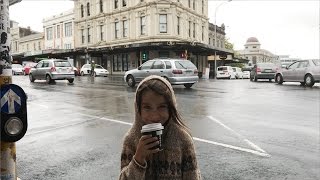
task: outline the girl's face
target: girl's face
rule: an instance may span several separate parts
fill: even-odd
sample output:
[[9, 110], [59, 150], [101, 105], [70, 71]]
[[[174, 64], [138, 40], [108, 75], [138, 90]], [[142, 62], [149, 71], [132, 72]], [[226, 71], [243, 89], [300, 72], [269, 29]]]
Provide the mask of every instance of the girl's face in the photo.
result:
[[169, 118], [169, 112], [168, 105], [163, 95], [160, 95], [150, 90], [147, 90], [147, 91], [143, 93], [141, 101], [141, 117], [144, 124], [157, 123], [162, 123], [162, 126]]

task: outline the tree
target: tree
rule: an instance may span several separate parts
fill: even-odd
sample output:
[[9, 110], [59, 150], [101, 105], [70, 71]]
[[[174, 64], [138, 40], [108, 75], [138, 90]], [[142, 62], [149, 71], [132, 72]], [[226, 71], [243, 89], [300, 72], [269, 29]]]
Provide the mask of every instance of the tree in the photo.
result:
[[225, 48], [229, 50], [233, 50], [234, 51], [233, 47], [234, 49], [234, 45], [233, 44], [229, 42], [229, 38], [226, 38], [224, 44], [225, 42]]

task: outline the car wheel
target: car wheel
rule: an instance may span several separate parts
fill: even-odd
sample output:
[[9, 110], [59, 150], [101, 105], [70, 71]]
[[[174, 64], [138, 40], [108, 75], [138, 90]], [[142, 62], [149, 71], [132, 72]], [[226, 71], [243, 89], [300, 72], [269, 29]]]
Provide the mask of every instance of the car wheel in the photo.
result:
[[73, 83], [74, 81], [74, 79], [68, 79], [69, 84], [70, 83]]
[[191, 88], [193, 84], [194, 83], [188, 83], [184, 84], [185, 88]]
[[52, 83], [52, 79], [51, 79], [50, 75], [46, 75], [46, 81], [48, 84]]
[[130, 87], [134, 87], [135, 85], [135, 80], [133, 76], [131, 75], [130, 74], [127, 78], [127, 83]]
[[82, 70], [81, 72], [81, 76], [84, 76], [84, 72]]
[[35, 80], [35, 79], [32, 74], [29, 74], [29, 78], [30, 82], [34, 82]]
[[313, 86], [315, 82], [314, 83], [314, 79], [312, 75], [311, 74], [307, 74], [305, 77], [305, 81], [304, 81], [306, 85], [306, 86], [311, 87]]
[[300, 82], [301, 86], [305, 86], [305, 82]]
[[278, 84], [282, 84], [283, 82], [283, 78], [281, 74], [277, 74], [275, 80]]

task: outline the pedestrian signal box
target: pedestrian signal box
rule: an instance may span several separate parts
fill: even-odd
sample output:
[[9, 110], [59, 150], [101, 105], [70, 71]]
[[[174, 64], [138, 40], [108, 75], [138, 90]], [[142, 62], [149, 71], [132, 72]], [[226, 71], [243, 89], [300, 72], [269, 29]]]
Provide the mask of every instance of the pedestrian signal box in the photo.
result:
[[15, 142], [21, 139], [25, 134], [27, 130], [27, 105], [26, 100], [27, 102], [27, 97], [24, 91], [20, 86], [13, 84], [5, 84], [1, 86], [0, 92], [1, 96], [1, 120], [0, 118], [1, 124], [1, 141], [10, 142]]

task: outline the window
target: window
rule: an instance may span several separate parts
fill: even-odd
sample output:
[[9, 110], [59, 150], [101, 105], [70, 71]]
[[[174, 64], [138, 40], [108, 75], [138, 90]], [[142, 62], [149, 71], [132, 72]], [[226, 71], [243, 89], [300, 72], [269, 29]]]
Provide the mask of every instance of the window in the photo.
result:
[[41, 42], [38, 42], [38, 50], [41, 50]]
[[27, 44], [27, 51], [29, 51], [29, 44]]
[[57, 38], [60, 38], [60, 25], [57, 25]]
[[128, 37], [128, 22], [129, 21], [125, 20], [123, 22], [123, 37]]
[[146, 18], [147, 17], [143, 16], [139, 18], [141, 19], [140, 20], [141, 28], [140, 26], [141, 34], [141, 35], [145, 35], [146, 33]]
[[67, 22], [69, 23], [65, 23], [65, 37], [71, 37], [72, 35], [72, 22]]
[[189, 21], [189, 37], [191, 37], [191, 21]]
[[117, 9], [118, 7], [118, 0], [114, 0], [114, 8]]
[[88, 1], [87, 6], [87, 16], [90, 16], [90, 3]]
[[100, 41], [104, 41], [104, 25], [100, 25]]
[[101, 0], [99, 1], [100, 13], [104, 12], [103, 11], [103, 1]]
[[113, 58], [113, 71], [128, 71], [128, 54], [117, 54], [119, 55], [114, 55]]
[[204, 41], [204, 26], [202, 26], [202, 41]]
[[159, 57], [164, 57], [169, 58], [169, 53], [170, 55], [169, 51], [159, 51]]
[[164, 69], [164, 65], [162, 61], [155, 61], [152, 67], [152, 69]]
[[209, 38], [208, 43], [209, 41], [209, 46], [211, 43], [211, 38]]
[[180, 35], [180, 17], [177, 17], [177, 34]]
[[36, 48], [36, 43], [34, 43], [33, 46], [34, 47], [33, 49], [35, 52]]
[[65, 44], [64, 45], [64, 49], [71, 49], [71, 44], [69, 43]]
[[53, 29], [54, 28], [50, 27], [46, 29], [47, 40], [52, 40], [53, 36], [52, 32], [53, 34]]
[[91, 39], [91, 28], [87, 28], [87, 42], [90, 43]]
[[115, 37], [116, 39], [119, 38], [119, 22], [115, 22]]
[[191, 0], [188, 0], [188, 6], [190, 9], [191, 5]]
[[202, 0], [202, 13], [204, 13], [204, 0]]
[[253, 48], [256, 48], [256, 46], [253, 46]]
[[193, 0], [193, 10], [195, 10], [195, 0]]
[[81, 41], [83, 45], [85, 42], [85, 40], [84, 29], [81, 29], [81, 37], [82, 41]]
[[81, 5], [81, 17], [84, 17], [84, 7], [85, 6]]
[[122, 6], [125, 7], [127, 6], [127, 0], [122, 0]]
[[171, 69], [172, 67], [171, 62], [169, 61], [165, 61], [166, 67], [166, 69]]
[[194, 22], [193, 25], [193, 38], [195, 38], [195, 35], [196, 31], [195, 33], [196, 28], [196, 24]]
[[167, 15], [165, 14], [160, 14], [159, 19], [159, 27], [160, 33], [167, 33]]
[[151, 69], [153, 62], [154, 61], [148, 61], [141, 66], [141, 70], [150, 69]]

